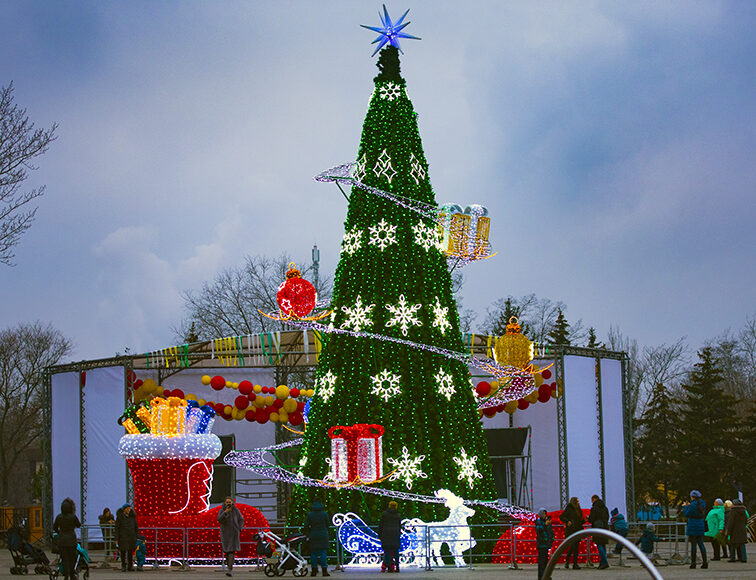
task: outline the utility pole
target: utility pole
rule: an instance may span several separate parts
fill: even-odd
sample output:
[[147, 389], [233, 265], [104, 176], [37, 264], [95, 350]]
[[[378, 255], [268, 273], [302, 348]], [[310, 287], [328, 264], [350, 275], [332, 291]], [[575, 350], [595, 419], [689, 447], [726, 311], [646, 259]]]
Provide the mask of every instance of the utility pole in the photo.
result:
[[312, 249], [313, 276], [313, 284], [317, 292], [319, 285], [319, 263], [320, 253], [317, 245], [314, 245]]

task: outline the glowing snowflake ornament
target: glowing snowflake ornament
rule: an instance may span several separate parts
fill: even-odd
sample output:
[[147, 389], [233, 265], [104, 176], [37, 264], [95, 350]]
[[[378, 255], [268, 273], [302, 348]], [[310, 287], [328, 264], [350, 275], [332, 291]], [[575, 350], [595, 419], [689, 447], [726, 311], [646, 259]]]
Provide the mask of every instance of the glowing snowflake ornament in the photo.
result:
[[407, 489], [411, 489], [415, 480], [426, 478], [429, 476], [420, 469], [420, 463], [425, 459], [425, 455], [421, 455], [416, 457], [411, 457], [406, 446], [402, 448], [402, 456], [396, 459], [388, 457], [387, 462], [394, 466], [394, 470], [388, 480], [402, 480], [405, 484]]
[[322, 397], [324, 401], [328, 401], [335, 392], [335, 386], [337, 378], [330, 370], [324, 375], [316, 380], [315, 390], [317, 396]]
[[354, 169], [353, 176], [358, 182], [362, 182], [364, 178], [367, 173], [367, 163], [366, 154], [362, 154], [364, 155], [355, 163]]
[[396, 231], [398, 226], [394, 225], [391, 225], [383, 219], [375, 226], [369, 226], [369, 244], [378, 246], [382, 252], [384, 250], [390, 245], [397, 243]]
[[358, 332], [364, 328], [372, 326], [373, 323], [371, 317], [373, 308], [375, 307], [375, 304], [363, 305], [362, 303], [361, 296], [358, 296], [354, 306], [352, 307], [341, 307], [341, 309], [346, 315], [346, 319], [343, 325], [346, 328], [351, 328], [356, 332]]
[[449, 308], [441, 306], [439, 298], [436, 296], [435, 304], [431, 306], [434, 318], [432, 326], [438, 328], [441, 334], [444, 335], [447, 329], [451, 328], [451, 324], [448, 320], [448, 314]]
[[362, 246], [363, 231], [359, 230], [356, 227], [344, 234], [342, 244], [342, 253], [345, 253], [351, 256], [359, 250]]
[[400, 394], [400, 375], [393, 373], [387, 369], [386, 369], [371, 377], [372, 384], [371, 393], [381, 398], [386, 402], [393, 396]]
[[433, 248], [440, 249], [440, 235], [438, 229], [435, 227], [426, 225], [421, 221], [413, 226], [412, 227], [415, 242], [427, 251]]
[[390, 184], [393, 178], [397, 174], [392, 165], [391, 158], [386, 149], [384, 149], [378, 158], [373, 169], [374, 174], [378, 177], [385, 176], [389, 183]]
[[425, 179], [426, 175], [426, 171], [421, 162], [415, 157], [414, 153], [412, 153], [410, 159], [410, 163], [411, 169], [410, 174], [419, 186], [420, 181]]
[[394, 99], [398, 99], [401, 95], [401, 86], [397, 84], [392, 82], [388, 82], [379, 86], [379, 97], [384, 100], [394, 101]]
[[394, 23], [392, 21], [384, 3], [383, 8], [383, 15], [379, 14], [382, 23], [382, 27], [373, 27], [365, 25], [360, 26], [378, 33], [380, 35], [374, 40], [372, 44], [378, 43], [378, 46], [371, 56], [376, 54], [387, 44], [396, 47], [403, 55], [399, 42], [400, 38], [421, 40], [420, 38], [407, 34], [401, 31], [411, 23], [409, 21], [403, 23], [404, 18], [408, 15], [409, 9]]
[[456, 391], [454, 384], [452, 374], [446, 373], [443, 369], [439, 369], [439, 372], [435, 376], [436, 382], [438, 386], [439, 393], [444, 396], [447, 400], [451, 400]]
[[403, 293], [399, 298], [399, 305], [393, 305], [387, 304], [386, 307], [389, 311], [392, 318], [386, 322], [386, 327], [399, 326], [404, 336], [407, 336], [410, 326], [421, 326], [422, 322], [416, 316], [417, 311], [421, 308], [421, 304], [416, 304], [412, 305], [408, 304]]
[[458, 480], [466, 480], [470, 488], [473, 488], [476, 479], [480, 479], [483, 477], [476, 466], [478, 458], [477, 456], [468, 456], [465, 449], [461, 447], [461, 453], [460, 457], [454, 457], [453, 460], [458, 466], [459, 471]]

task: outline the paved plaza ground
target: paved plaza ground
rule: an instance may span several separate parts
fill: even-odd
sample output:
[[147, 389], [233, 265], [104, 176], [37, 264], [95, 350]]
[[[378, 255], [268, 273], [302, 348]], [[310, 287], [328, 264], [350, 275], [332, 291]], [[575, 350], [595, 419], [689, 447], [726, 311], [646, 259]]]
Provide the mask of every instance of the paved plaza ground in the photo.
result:
[[[428, 571], [415, 568], [407, 568], [400, 573], [407, 580], [489, 580], [537, 578], [537, 567], [533, 565], [521, 565], [517, 570], [509, 569], [507, 565], [484, 564], [469, 568], [445, 568]], [[156, 569], [147, 569], [143, 572], [122, 573], [118, 567], [99, 568], [96, 560], [91, 570], [90, 580], [153, 580], [184, 577], [217, 580], [227, 580], [220, 568], [195, 567], [184, 571], [180, 567]], [[756, 557], [748, 563], [711, 562], [708, 570], [692, 570], [686, 565], [665, 566], [657, 569], [664, 578], [707, 579], [731, 578], [756, 579]], [[600, 571], [595, 568], [583, 568], [579, 570], [566, 570], [560, 565], [551, 577], [560, 580], [577, 580], [593, 578], [622, 579], [632, 580], [650, 578], [648, 572], [644, 570], [636, 560], [629, 560], [629, 567], [613, 567]], [[370, 570], [350, 568], [343, 572], [331, 571], [332, 580], [383, 580], [396, 577], [380, 573], [377, 569]], [[234, 580], [268, 580], [263, 572], [254, 568], [241, 567], [234, 570]], [[20, 578], [9, 573], [12, 560], [8, 551], [4, 549], [0, 556], [0, 580], [7, 580]], [[288, 571], [283, 580], [294, 579]], [[30, 570], [29, 580], [34, 577], [33, 570]], [[36, 576], [40, 580], [46, 580], [44, 576]]]

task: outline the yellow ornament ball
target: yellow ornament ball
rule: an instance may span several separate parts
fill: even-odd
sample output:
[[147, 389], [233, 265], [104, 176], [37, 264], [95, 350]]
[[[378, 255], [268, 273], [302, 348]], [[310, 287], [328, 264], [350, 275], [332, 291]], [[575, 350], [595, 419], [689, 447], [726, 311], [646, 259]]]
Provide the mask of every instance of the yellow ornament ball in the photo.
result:
[[272, 406], [276, 398], [272, 395], [268, 395], [262, 398], [264, 399], [265, 405], [270, 406]]
[[526, 401], [532, 404], [536, 403], [538, 400], [538, 396], [539, 394], [537, 390], [528, 394], [527, 396], [523, 397]]
[[200, 407], [205, 405], [207, 402], [203, 399], [201, 398], [197, 400], [198, 404]]
[[284, 423], [288, 422], [288, 413], [284, 410], [280, 410], [278, 414], [278, 420], [280, 423]]
[[296, 400], [292, 398], [288, 398], [284, 400], [283, 408], [287, 413], [291, 413], [295, 412], [298, 406], [298, 404]]
[[208, 375], [205, 375], [201, 377], [201, 383], [204, 385], [210, 385], [211, 381], [212, 378]]
[[262, 389], [262, 386], [258, 384], [255, 384], [253, 387], [253, 391], [256, 395], [257, 394], [261, 393]]
[[231, 415], [233, 411], [233, 407], [229, 406], [231, 405], [226, 405], [224, 408], [224, 414], [227, 415]]
[[275, 393], [277, 398], [281, 399], [285, 399], [289, 397], [289, 387], [285, 385], [280, 385], [276, 388]]
[[271, 422], [278, 422], [279, 418], [279, 414], [276, 412], [272, 412], [271, 414], [270, 412], [269, 418]]
[[225, 384], [226, 388], [232, 388], [233, 382], [229, 380], [227, 380]]
[[314, 395], [314, 389], [308, 389], [307, 392], [307, 397], [313, 397]]
[[197, 401], [197, 397], [196, 395], [192, 393], [187, 393], [184, 398], [187, 400], [192, 400]]
[[492, 381], [491, 383], [490, 381], [491, 390], [489, 394], [490, 395], [494, 395], [499, 389], [499, 382], [497, 381]]
[[164, 392], [164, 388], [161, 386], [157, 386], [154, 392], [154, 394], [160, 397], [161, 396], [163, 396]]
[[254, 401], [253, 400], [253, 405], [258, 408], [265, 406], [265, 399], [262, 397], [256, 397]]
[[143, 383], [140, 388], [146, 393], [150, 394], [155, 392], [158, 386], [155, 380], [151, 379], [146, 379]]
[[518, 401], [510, 401], [505, 404], [505, 412], [506, 412], [511, 415], [512, 414], [517, 410], [518, 406]]

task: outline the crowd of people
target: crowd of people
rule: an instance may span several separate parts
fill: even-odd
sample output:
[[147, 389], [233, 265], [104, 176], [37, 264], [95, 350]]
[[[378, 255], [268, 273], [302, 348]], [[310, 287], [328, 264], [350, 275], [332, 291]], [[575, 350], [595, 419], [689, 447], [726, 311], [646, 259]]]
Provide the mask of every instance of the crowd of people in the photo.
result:
[[[746, 562], [747, 522], [749, 516], [742, 501], [715, 499], [710, 510], [699, 490], [691, 490], [689, 500], [682, 505], [682, 515], [687, 518], [686, 531], [690, 545], [690, 569], [696, 569], [700, 555], [702, 569], [708, 568], [706, 543], [711, 543], [714, 562], [725, 558], [732, 562]], [[123, 572], [134, 571], [134, 555], [138, 571], [142, 570], [146, 554], [145, 538], [140, 535], [135, 512], [130, 504], [126, 503], [117, 510], [115, 517], [107, 507], [99, 517], [106, 553], [116, 544]], [[585, 528], [608, 529], [626, 539], [630, 528], [625, 518], [616, 507], [610, 513], [602, 498], [593, 494], [587, 519], [577, 497], [571, 498], [559, 517], [565, 528], [565, 538]], [[61, 559], [63, 580], [77, 580], [74, 566], [77, 543], [76, 529], [81, 527], [73, 500], [66, 498], [61, 504], [60, 513], [55, 519], [53, 526]], [[322, 502], [316, 499], [306, 517], [304, 528], [310, 542], [311, 556], [311, 576], [317, 576], [319, 566], [323, 576], [329, 576], [327, 565], [330, 518]], [[381, 572], [399, 573], [399, 555], [402, 518], [398, 511], [398, 503], [392, 500], [381, 516], [377, 532], [384, 551]], [[235, 552], [240, 551], [240, 535], [244, 525], [243, 516], [231, 497], [227, 497], [218, 513], [221, 544], [227, 576], [232, 577]], [[539, 580], [544, 573], [554, 541], [553, 523], [546, 509], [540, 509], [535, 524]], [[655, 534], [654, 524], [647, 523], [636, 543], [644, 554], [651, 556], [659, 539]], [[599, 569], [609, 568], [606, 549], [608, 541], [606, 535], [596, 534], [592, 537], [599, 555]], [[578, 560], [580, 541], [570, 545], [566, 554], [565, 568], [579, 569]], [[623, 544], [617, 541], [613, 552], [621, 557]]]

